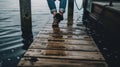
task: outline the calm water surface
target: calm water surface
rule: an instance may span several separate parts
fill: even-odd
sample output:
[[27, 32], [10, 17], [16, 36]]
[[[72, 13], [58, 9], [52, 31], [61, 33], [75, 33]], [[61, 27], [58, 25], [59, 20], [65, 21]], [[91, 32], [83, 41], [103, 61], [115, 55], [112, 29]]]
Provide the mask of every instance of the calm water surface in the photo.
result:
[[[18, 62], [18, 61], [23, 53], [26, 51], [21, 48], [23, 46], [21, 34], [20, 18], [19, 5], [19, 0], [0, 0], [0, 67], [15, 67]], [[33, 34], [34, 36], [37, 35], [37, 34], [42, 27], [47, 21], [47, 19], [45, 22], [45, 18], [47, 18], [50, 14], [48, 10], [47, 12], [48, 8], [47, 5], [43, 5], [46, 4], [46, 1], [38, 0], [32, 0], [32, 7], [33, 21], [32, 19], [33, 23]], [[45, 4], [40, 4], [40, 3], [44, 3]], [[42, 5], [42, 9], [41, 7]]]

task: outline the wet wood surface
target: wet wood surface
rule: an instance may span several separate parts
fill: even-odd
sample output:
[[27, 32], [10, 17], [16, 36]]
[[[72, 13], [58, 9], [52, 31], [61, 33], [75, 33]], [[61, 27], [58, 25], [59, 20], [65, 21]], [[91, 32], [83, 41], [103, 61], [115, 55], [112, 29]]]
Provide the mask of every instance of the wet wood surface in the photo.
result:
[[33, 42], [30, 46], [28, 50], [25, 52], [24, 56], [23, 56], [18, 64], [18, 67], [107, 67], [107, 65], [104, 58], [99, 50], [91, 36], [87, 34], [86, 29], [86, 27], [81, 23], [83, 22], [76, 23], [73, 25], [68, 25], [68, 27], [65, 21], [64, 21], [61, 23], [60, 23], [59, 27], [52, 27], [52, 19], [51, 22], [48, 22], [39, 33], [36, 37]]

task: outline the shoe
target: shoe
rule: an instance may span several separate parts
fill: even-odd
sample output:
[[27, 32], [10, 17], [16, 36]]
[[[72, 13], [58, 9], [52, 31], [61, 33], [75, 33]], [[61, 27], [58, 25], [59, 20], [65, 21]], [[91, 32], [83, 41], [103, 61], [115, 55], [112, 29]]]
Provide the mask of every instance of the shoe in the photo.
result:
[[54, 20], [52, 26], [55, 27], [53, 26], [58, 26], [60, 21], [61, 21], [62, 17], [58, 12], [53, 18], [54, 18]]
[[55, 17], [52, 25], [54, 27], [58, 27], [59, 25], [60, 20], [56, 18]]
[[62, 15], [58, 13], [53, 17], [55, 18], [61, 20], [59, 21], [63, 20], [63, 15]]

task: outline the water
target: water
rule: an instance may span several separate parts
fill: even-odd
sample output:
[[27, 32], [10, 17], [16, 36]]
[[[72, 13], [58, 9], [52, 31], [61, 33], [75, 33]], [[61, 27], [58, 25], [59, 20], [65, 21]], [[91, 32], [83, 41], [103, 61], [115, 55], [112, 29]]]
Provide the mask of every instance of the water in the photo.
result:
[[[0, 67], [4, 67], [3, 66], [5, 67], [7, 63], [8, 64], [11, 65], [16, 64], [16, 61], [20, 59], [16, 57], [20, 57], [24, 52], [24, 50], [21, 50], [21, 46], [23, 45], [21, 41], [22, 41], [20, 27], [19, 11], [18, 4], [14, 4], [19, 2], [15, 1], [17, 0], [11, 0], [13, 1], [7, 0], [0, 0]], [[10, 63], [11, 62], [13, 63]]]
[[[22, 49], [23, 44], [22, 41], [23, 40], [21, 36], [22, 32], [21, 33], [20, 19], [19, 4], [19, 0], [0, 0], [0, 67], [16, 67], [17, 64], [23, 54], [24, 54], [25, 50]], [[49, 8], [48, 8], [46, 0], [31, 0], [32, 2], [32, 25], [33, 29], [32, 27], [34, 37], [38, 34], [39, 30], [43, 27], [46, 22], [48, 22], [47, 18], [52, 17], [50, 13]], [[74, 12], [77, 14], [78, 17], [77, 11]], [[65, 14], [65, 17], [67, 17], [67, 14]], [[75, 10], [77, 10], [76, 7]]]
[[[26, 51], [21, 48], [23, 46], [21, 34], [20, 18], [19, 5], [19, 0], [0, 0], [0, 67], [15, 67], [18, 62], [20, 58], [23, 54]], [[37, 34], [42, 27], [47, 21], [46, 19], [46, 22], [44, 18], [50, 17], [48, 16], [50, 15], [49, 11], [46, 10], [50, 9], [45, 5], [43, 5], [46, 4], [46, 1], [38, 0], [32, 0], [32, 8], [33, 6], [32, 10], [33, 20], [32, 19], [33, 23], [33, 34], [34, 36], [37, 35]], [[42, 3], [40, 2], [45, 3], [43, 4], [41, 5], [40, 3]], [[42, 6], [42, 9], [41, 7]], [[42, 16], [43, 15], [45, 16]]]

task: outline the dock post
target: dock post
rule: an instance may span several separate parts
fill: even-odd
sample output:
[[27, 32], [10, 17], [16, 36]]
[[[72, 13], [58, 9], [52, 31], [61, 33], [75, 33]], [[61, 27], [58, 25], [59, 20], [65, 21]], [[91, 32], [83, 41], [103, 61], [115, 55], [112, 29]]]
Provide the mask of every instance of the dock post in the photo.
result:
[[23, 40], [24, 46], [22, 46], [26, 49], [27, 49], [29, 45], [30, 45], [33, 40], [32, 27], [32, 22], [31, 9], [31, 0], [19, 0], [20, 5], [20, 9], [21, 23], [21, 27]]
[[84, 10], [83, 19], [86, 19], [87, 10], [87, 6], [88, 0], [84, 0], [83, 5]]
[[84, 7], [83, 16], [83, 23], [86, 27], [86, 25], [88, 14], [87, 8], [88, 2], [88, 0], [84, 0], [83, 3], [83, 9]]
[[114, 1], [110, 0], [109, 6], [113, 6], [113, 2]]
[[66, 24], [71, 25], [73, 24], [73, 18], [74, 6], [74, 0], [68, 0], [68, 23]]

